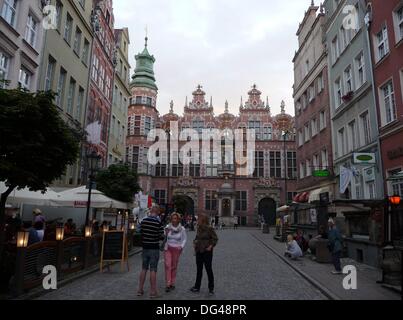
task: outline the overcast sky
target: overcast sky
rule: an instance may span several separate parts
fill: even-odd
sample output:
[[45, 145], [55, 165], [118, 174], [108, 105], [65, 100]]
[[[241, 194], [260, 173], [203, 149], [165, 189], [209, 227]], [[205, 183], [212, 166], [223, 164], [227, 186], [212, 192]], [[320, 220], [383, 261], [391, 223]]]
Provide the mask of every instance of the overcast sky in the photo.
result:
[[273, 113], [279, 113], [281, 100], [286, 101], [286, 112], [293, 114], [293, 102], [292, 95], [293, 73], [292, 59], [297, 48], [296, 30], [311, 0], [134, 0], [114, 0], [115, 28], [128, 27], [131, 41], [130, 60], [133, 72], [135, 65], [134, 55], [144, 48], [145, 27], [148, 26], [149, 42], [149, 51], [156, 57], [155, 70], [159, 90], [157, 106], [161, 114], [169, 112], [169, 103], [173, 99], [175, 112], [182, 116], [186, 96], [190, 97], [199, 82], [203, 87], [209, 100], [212, 95], [216, 114], [223, 112], [226, 99], [229, 103], [230, 111], [237, 115], [241, 96], [246, 100], [249, 89], [255, 82], [263, 93], [264, 99], [268, 96]]

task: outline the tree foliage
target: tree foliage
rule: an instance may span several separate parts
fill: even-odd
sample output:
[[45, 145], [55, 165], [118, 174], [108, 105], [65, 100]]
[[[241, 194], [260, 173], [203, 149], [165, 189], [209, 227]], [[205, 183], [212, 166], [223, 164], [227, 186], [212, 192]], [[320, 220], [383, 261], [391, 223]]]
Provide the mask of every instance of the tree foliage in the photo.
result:
[[63, 175], [68, 165], [72, 165], [78, 160], [82, 135], [81, 131], [66, 124], [57, 108], [53, 103], [54, 94], [50, 92], [44, 92], [32, 93], [17, 89], [13, 90], [0, 89], [0, 181], [5, 181], [6, 185], [21, 188], [27, 187], [34, 191], [45, 190], [53, 181]]
[[117, 164], [109, 166], [107, 169], [105, 169], [99, 172], [96, 177], [97, 189], [102, 192], [107, 196], [120, 201], [125, 202], [133, 202], [134, 196], [137, 192], [141, 190], [138, 184], [138, 180], [136, 172], [128, 166], [123, 164]]
[[44, 191], [55, 180], [63, 175], [68, 165], [72, 165], [78, 160], [80, 149], [80, 142], [83, 136], [83, 130], [69, 125], [62, 119], [61, 114], [53, 103], [55, 94], [51, 92], [41, 92], [33, 93], [20, 89], [7, 90], [0, 88], [0, 181], [4, 181], [8, 189], [1, 194], [0, 217], [0, 230], [1, 234], [0, 251], [4, 238], [4, 218], [6, 199], [15, 188], [21, 189], [26, 187], [33, 191]]

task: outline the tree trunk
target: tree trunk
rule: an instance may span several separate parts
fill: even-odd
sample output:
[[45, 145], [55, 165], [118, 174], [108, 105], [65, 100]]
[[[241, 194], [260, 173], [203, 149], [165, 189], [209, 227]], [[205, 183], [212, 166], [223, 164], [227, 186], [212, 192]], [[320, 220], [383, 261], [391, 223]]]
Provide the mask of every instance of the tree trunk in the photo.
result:
[[5, 209], [7, 198], [16, 187], [17, 186], [10, 186], [5, 192], [1, 194], [0, 205], [0, 265], [1, 265], [3, 257], [3, 253], [5, 241]]

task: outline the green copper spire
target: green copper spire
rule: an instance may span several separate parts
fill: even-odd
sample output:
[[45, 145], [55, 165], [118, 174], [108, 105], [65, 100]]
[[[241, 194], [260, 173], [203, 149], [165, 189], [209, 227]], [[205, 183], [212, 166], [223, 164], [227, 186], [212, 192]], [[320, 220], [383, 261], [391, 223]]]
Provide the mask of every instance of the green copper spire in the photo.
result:
[[148, 44], [148, 36], [145, 39], [145, 47], [142, 53], [135, 56], [136, 62], [136, 67], [132, 78], [131, 87], [146, 87], [151, 89], [158, 90], [158, 87], [156, 86], [154, 72], [154, 66], [155, 60], [154, 56], [150, 55], [147, 48]]

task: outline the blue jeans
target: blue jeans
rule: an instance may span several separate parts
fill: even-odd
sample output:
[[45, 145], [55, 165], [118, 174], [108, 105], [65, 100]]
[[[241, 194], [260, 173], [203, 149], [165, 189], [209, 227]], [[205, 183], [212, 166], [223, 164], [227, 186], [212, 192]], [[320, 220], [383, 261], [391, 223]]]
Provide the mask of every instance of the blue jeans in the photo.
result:
[[337, 251], [332, 253], [332, 261], [336, 271], [338, 272], [342, 272], [340, 259], [341, 257], [341, 251]]
[[157, 272], [158, 265], [160, 254], [160, 250], [158, 249], [143, 249], [142, 254], [142, 266], [143, 270], [149, 270], [155, 272]]

